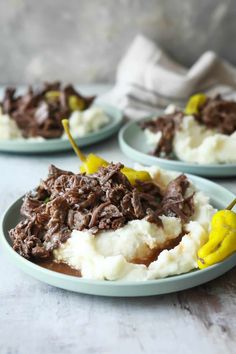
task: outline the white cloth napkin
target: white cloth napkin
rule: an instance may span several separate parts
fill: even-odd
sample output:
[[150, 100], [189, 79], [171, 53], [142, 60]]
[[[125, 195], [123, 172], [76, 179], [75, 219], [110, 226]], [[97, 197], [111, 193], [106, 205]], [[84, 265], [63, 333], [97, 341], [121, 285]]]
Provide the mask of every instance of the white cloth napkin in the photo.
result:
[[154, 43], [142, 35], [138, 35], [134, 40], [124, 57], [118, 66], [116, 84], [112, 90], [102, 97], [100, 99], [118, 107], [123, 110], [126, 116], [135, 119], [149, 115], [167, 106], [168, 104], [173, 103], [179, 106], [184, 106], [190, 95], [199, 92], [203, 92], [211, 96], [221, 93], [224, 98], [229, 99], [236, 99], [236, 68], [220, 58], [213, 52], [209, 51], [205, 52], [195, 63], [190, 69], [183, 67], [171, 59]]

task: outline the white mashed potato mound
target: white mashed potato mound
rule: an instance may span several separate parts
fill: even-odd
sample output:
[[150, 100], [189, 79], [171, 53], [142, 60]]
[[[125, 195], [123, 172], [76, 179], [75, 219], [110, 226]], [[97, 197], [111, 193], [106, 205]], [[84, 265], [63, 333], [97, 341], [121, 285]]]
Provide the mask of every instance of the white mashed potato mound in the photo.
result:
[[[78, 137], [82, 137], [89, 133], [97, 131], [103, 126], [107, 124], [109, 122], [109, 118], [102, 108], [94, 106], [84, 111], [75, 111], [71, 114], [69, 122], [71, 134], [75, 137], [78, 136]], [[65, 133], [62, 137], [66, 137]]]
[[193, 116], [185, 116], [181, 125], [181, 129], [176, 132], [173, 144], [174, 146], [174, 151], [176, 155], [180, 160], [188, 162], [196, 162], [202, 164], [227, 163], [232, 163], [236, 162], [236, 132], [230, 135], [221, 134], [212, 129], [207, 128], [196, 121]]
[[[131, 221], [123, 227], [113, 231], [101, 231], [97, 234], [93, 235], [88, 231], [80, 231], [74, 230], [70, 238], [57, 249], [54, 252], [54, 257], [56, 261], [65, 263], [76, 269], [80, 270], [83, 277], [91, 279], [106, 280], [144, 280], [161, 278], [176, 274], [185, 273], [197, 267], [197, 252], [200, 246], [207, 241], [209, 225], [215, 210], [209, 203], [208, 198], [201, 192], [196, 191], [195, 187], [191, 184], [187, 191], [190, 195], [195, 192], [194, 199], [195, 211], [190, 222], [184, 225], [184, 230], [186, 233], [179, 244], [170, 250], [165, 249], [159, 254], [158, 258], [149, 265], [132, 263], [131, 261], [148, 259], [156, 249], [163, 249], [165, 244], [169, 241], [178, 237], [182, 231], [181, 226], [181, 219], [174, 217], [161, 216], [163, 227], [160, 227], [145, 220], [135, 220]], [[163, 187], [167, 185], [169, 181], [175, 178], [179, 174], [162, 170], [156, 167], [144, 168], [150, 173], [154, 181]], [[140, 166], [135, 168], [145, 169]]]
[[[230, 135], [227, 135], [219, 133], [214, 129], [210, 129], [198, 123], [193, 116], [185, 116], [178, 131], [176, 131], [173, 143], [173, 152], [179, 160], [187, 162], [193, 162], [201, 164], [236, 163], [236, 154], [234, 153], [236, 149], [236, 132]], [[158, 144], [161, 138], [161, 132], [154, 133], [147, 129], [145, 129], [145, 133], [148, 144], [154, 147]], [[165, 111], [165, 114], [174, 113], [175, 109], [174, 105], [169, 105]]]
[[146, 141], [148, 145], [153, 145], [154, 147], [158, 145], [162, 136], [162, 133], [160, 131], [155, 133], [154, 133], [148, 129], [145, 129], [145, 131]]
[[2, 114], [0, 111], [0, 140], [10, 140], [15, 139], [22, 138], [22, 135], [20, 130], [17, 126], [14, 120], [9, 117], [10, 116], [6, 114]]

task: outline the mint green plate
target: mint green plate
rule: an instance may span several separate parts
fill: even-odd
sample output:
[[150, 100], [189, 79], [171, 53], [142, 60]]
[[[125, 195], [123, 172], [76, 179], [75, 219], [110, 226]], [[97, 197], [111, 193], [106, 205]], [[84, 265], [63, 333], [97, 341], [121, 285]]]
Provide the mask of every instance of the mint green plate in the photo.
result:
[[205, 165], [193, 163], [188, 163], [177, 160], [170, 160], [162, 158], [158, 158], [149, 154], [150, 149], [151, 151], [150, 145], [147, 144], [145, 135], [143, 131], [139, 126], [139, 122], [152, 119], [150, 117], [141, 120], [138, 122], [137, 121], [128, 123], [120, 130], [119, 135], [119, 142], [121, 149], [125, 155], [134, 160], [143, 164], [148, 165], [157, 165], [163, 169], [172, 170], [200, 175], [202, 176], [223, 177], [236, 176], [236, 164], [217, 164]]
[[[104, 296], [128, 297], [147, 296], [169, 293], [193, 287], [207, 282], [225, 273], [236, 265], [236, 253], [224, 261], [203, 270], [197, 270], [184, 274], [156, 280], [142, 281], [133, 282], [127, 281], [98, 281], [80, 278], [62, 274], [43, 268], [27, 260], [22, 257], [12, 249], [10, 239], [8, 234], [8, 230], [14, 227], [20, 220], [20, 207], [22, 203], [22, 199], [18, 199], [6, 212], [2, 221], [0, 236], [0, 246], [14, 263], [19, 268], [33, 277], [50, 285], [76, 292]], [[213, 205], [218, 208], [223, 208], [231, 202], [236, 197], [226, 189], [210, 181], [194, 176], [189, 175], [189, 177], [195, 184], [198, 188], [210, 196]]]
[[[18, 153], [27, 153], [31, 154], [61, 151], [72, 149], [68, 139], [58, 138], [60, 139], [51, 139], [40, 141], [22, 140], [18, 140], [0, 141], [0, 151]], [[109, 122], [104, 126], [96, 132], [90, 133], [83, 137], [77, 138], [75, 140], [79, 147], [87, 146], [103, 140], [109, 137], [117, 132], [122, 124], [123, 116], [122, 112], [114, 107], [106, 105], [100, 104], [95, 105], [102, 108], [107, 114], [109, 118]]]

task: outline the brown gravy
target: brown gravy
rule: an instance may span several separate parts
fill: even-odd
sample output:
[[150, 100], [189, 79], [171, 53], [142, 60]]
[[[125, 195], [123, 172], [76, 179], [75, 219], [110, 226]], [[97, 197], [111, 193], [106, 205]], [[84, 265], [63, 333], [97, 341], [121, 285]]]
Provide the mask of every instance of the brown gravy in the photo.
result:
[[[45, 260], [40, 260], [34, 261], [35, 264], [56, 272], [73, 276], [80, 277], [81, 277], [81, 272], [77, 270], [72, 268], [66, 264], [64, 263], [58, 263], [56, 262], [52, 259], [49, 259]], [[183, 236], [183, 234], [180, 235], [180, 236], [175, 239], [167, 241], [163, 246], [162, 248], [150, 250], [150, 252], [149, 256], [145, 259], [140, 259], [136, 258], [129, 262], [136, 264], [143, 264], [147, 266], [149, 266], [152, 262], [156, 260], [160, 253], [165, 249], [169, 250], [173, 248], [179, 244]]]
[[38, 260], [34, 262], [36, 264], [40, 266], [59, 273], [75, 276], [78, 277], [81, 277], [81, 272], [77, 270], [72, 268], [66, 264], [64, 263], [58, 263], [52, 260], [52, 259], [46, 260]]
[[181, 235], [176, 238], [177, 239], [170, 240], [166, 242], [165, 243], [162, 248], [160, 248], [150, 249], [150, 251], [149, 255], [146, 259], [142, 259], [136, 258], [132, 259], [131, 263], [138, 264], [143, 264], [147, 266], [148, 267], [153, 261], [157, 260], [158, 257], [160, 253], [164, 250], [169, 250], [173, 248], [179, 244], [182, 239], [183, 235], [182, 233]]

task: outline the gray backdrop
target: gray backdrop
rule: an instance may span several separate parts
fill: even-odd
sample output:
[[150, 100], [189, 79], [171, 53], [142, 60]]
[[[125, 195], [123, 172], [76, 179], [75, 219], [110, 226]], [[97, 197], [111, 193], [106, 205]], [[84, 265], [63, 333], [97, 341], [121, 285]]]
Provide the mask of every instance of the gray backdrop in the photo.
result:
[[165, 50], [181, 63], [191, 65], [203, 51], [210, 49], [214, 50], [236, 65], [235, 35], [236, 31], [236, 1], [225, 0], [0, 0], [0, 83], [16, 83], [35, 82], [42, 80], [60, 79], [77, 83], [102, 82], [114, 82], [116, 66], [127, 47], [137, 33], [142, 32], [158, 42]]

